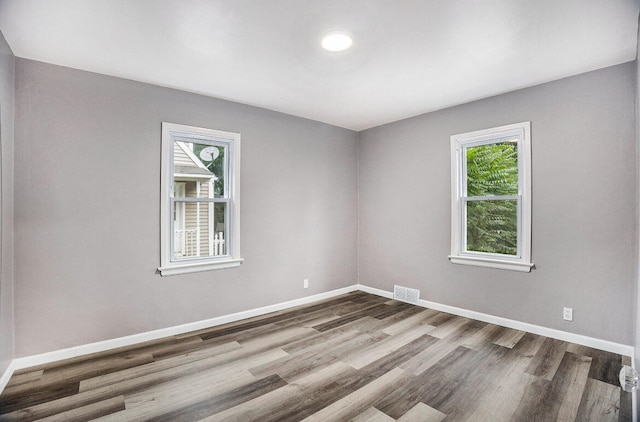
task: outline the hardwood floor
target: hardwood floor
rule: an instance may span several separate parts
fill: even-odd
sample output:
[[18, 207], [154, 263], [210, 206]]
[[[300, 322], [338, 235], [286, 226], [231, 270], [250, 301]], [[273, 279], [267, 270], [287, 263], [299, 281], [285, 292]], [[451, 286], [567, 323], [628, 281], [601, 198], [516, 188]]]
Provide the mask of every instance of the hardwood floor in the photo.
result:
[[80, 421], [89, 420], [112, 421], [403, 421], [631, 421], [631, 396], [620, 389], [617, 379], [622, 363], [631, 363], [627, 357], [411, 305], [360, 292], [356, 292], [314, 304], [113, 351], [23, 370], [15, 373], [0, 398], [0, 421]]

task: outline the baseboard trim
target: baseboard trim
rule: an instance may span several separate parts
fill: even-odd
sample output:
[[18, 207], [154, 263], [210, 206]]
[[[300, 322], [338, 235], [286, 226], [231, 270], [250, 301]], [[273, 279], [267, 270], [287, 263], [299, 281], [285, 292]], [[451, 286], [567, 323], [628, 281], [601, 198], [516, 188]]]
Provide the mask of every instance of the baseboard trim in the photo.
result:
[[[633, 357], [634, 355], [634, 347], [609, 341], [536, 325], [491, 315], [465, 309], [420, 299], [419, 306], [420, 306], [493, 324], [528, 332], [539, 335], [582, 345], [610, 352]], [[393, 298], [392, 292], [379, 289], [363, 285], [358, 285], [358, 289], [370, 293], [389, 298]]]
[[209, 319], [127, 336], [63, 349], [31, 356], [16, 358], [11, 362], [14, 366], [12, 371], [50, 363], [89, 354], [101, 352], [159, 339], [170, 336], [182, 334], [266, 314], [334, 297], [357, 290], [357, 284], [347, 287], [276, 304], [239, 312]]
[[393, 292], [375, 288], [368, 286], [360, 284], [357, 284], [357, 289], [364, 292], [384, 297], [391, 299], [393, 298]]
[[11, 361], [10, 362], [7, 368], [4, 372], [0, 377], [0, 393], [3, 393], [2, 392], [8, 383], [11, 377], [16, 369], [15, 365], [15, 359]]

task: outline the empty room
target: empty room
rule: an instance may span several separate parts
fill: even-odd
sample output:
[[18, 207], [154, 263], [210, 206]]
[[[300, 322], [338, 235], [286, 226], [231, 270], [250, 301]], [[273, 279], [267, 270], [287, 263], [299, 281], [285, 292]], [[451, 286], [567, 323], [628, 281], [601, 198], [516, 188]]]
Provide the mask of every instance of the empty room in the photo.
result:
[[640, 146], [638, 38], [640, 0], [448, 0], [0, 0], [0, 421], [525, 421], [637, 421], [638, 353], [640, 346]]

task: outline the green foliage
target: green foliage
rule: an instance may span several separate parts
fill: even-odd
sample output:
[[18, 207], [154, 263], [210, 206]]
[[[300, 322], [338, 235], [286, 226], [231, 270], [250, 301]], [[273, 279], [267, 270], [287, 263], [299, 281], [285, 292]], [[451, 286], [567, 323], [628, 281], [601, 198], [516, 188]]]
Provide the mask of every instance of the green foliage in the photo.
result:
[[517, 145], [513, 143], [502, 143], [496, 144], [482, 145], [466, 149], [467, 167], [467, 196], [508, 195], [517, 195], [518, 191], [518, 168]]
[[[466, 250], [473, 251], [513, 255], [517, 255], [517, 200], [480, 200], [467, 202], [467, 241]], [[467, 197], [518, 195], [518, 167], [517, 144], [506, 142], [507, 143], [491, 144], [472, 147], [466, 149], [467, 181]]]

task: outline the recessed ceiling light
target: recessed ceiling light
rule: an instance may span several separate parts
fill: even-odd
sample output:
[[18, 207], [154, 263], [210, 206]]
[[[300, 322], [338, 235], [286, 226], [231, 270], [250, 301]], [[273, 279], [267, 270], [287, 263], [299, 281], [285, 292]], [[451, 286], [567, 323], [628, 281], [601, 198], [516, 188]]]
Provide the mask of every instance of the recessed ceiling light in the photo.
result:
[[331, 52], [338, 52], [343, 51], [351, 47], [353, 43], [352, 37], [343, 32], [335, 31], [327, 34], [324, 37], [321, 44], [324, 49]]

